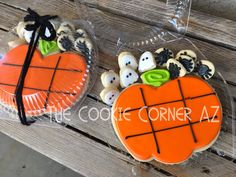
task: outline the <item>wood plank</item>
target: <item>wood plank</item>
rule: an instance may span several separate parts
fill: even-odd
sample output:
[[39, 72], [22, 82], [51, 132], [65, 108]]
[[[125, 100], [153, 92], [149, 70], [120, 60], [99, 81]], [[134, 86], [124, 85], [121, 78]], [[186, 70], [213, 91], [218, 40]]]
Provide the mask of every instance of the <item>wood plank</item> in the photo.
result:
[[114, 177], [121, 176], [134, 177], [136, 172], [139, 176], [157, 177], [164, 177], [167, 176], [157, 170], [152, 168], [148, 168], [147, 165], [140, 164], [140, 163], [131, 159], [127, 156], [115, 151], [96, 142], [86, 137], [61, 126], [60, 127], [56, 126], [56, 128], [41, 126], [33, 125], [29, 127], [26, 127], [12, 121], [8, 121], [0, 120], [0, 130], [5, 134], [11, 137], [35, 150], [56, 161], [70, 168], [86, 177]]
[[[213, 53], [214, 55], [218, 49], [219, 50], [219, 47], [202, 42], [195, 40], [197, 44], [201, 43], [200, 44], [202, 43], [200, 51], [201, 50], [205, 50], [205, 55], [206, 53], [210, 55]], [[218, 55], [211, 57], [218, 61], [219, 60], [221, 59], [222, 61], [218, 64], [221, 66], [226, 63], [226, 62], [222, 60], [223, 56], [224, 53], [228, 53], [232, 55], [226, 55], [230, 57], [229, 58], [234, 55], [235, 52], [232, 51], [227, 49], [222, 48], [223, 51], [220, 52], [218, 51], [218, 53], [222, 53], [222, 56], [218, 56]], [[113, 68], [117, 67], [117, 65], [115, 61], [116, 60], [113, 56], [113, 62], [109, 62], [112, 60], [108, 60], [108, 59], [107, 55], [106, 57], [101, 57], [102, 59], [102, 65], [103, 67], [106, 66], [106, 62], [107, 64], [108, 62], [111, 67], [109, 68]], [[175, 49], [175, 52], [185, 47], [182, 46], [186, 46], [189, 44], [185, 42], [187, 41], [184, 42], [180, 44], [182, 45], [171, 44], [176, 47], [177, 45], [179, 48], [180, 49]], [[226, 74], [227, 76], [232, 73], [233, 74], [235, 73], [231, 71], [234, 69], [234, 63], [228, 65], [231, 66], [232, 69], [231, 70], [227, 68], [225, 71], [229, 72]], [[108, 48], [110, 49], [114, 48], [115, 44], [114, 42], [111, 42], [111, 46]], [[113, 16], [110, 21], [114, 21]], [[97, 95], [93, 95], [98, 97], [99, 93], [95, 94]], [[233, 60], [229, 59], [227, 60], [231, 61]], [[234, 75], [230, 77], [233, 78], [234, 76]], [[111, 57], [110, 55], [109, 58]], [[168, 45], [170, 45], [169, 43]], [[216, 63], [218, 63], [217, 61]]]
[[[231, 20], [226, 19], [210, 15], [193, 10], [192, 9], [191, 13], [187, 35], [191, 36], [221, 45], [226, 46], [233, 49], [236, 49], [236, 22]], [[102, 1], [101, 5], [96, 7], [113, 13], [122, 15], [137, 19], [146, 23], [156, 24], [160, 19], [168, 13], [165, 8], [163, 3], [156, 3], [159, 1], [149, 0], [138, 0], [133, 3], [133, 1], [117, 0], [110, 1]], [[78, 18], [78, 12], [76, 8], [74, 3], [68, 0], [50, 0], [52, 1], [41, 0], [41, 5], [39, 6], [37, 1], [27, 0], [7, 0], [9, 1], [0, 0], [1, 3], [16, 7], [25, 10], [29, 6], [34, 9], [37, 9], [39, 13], [48, 14], [48, 9], [50, 9], [50, 13], [54, 14], [58, 14], [63, 17], [75, 19]], [[94, 5], [96, 2], [96, 0], [86, 0], [90, 5]], [[123, 7], [118, 9], [117, 7]], [[3, 13], [3, 17], [5, 16]], [[146, 15], [139, 15], [144, 14]]]
[[[118, 64], [113, 63], [113, 66]], [[209, 49], [211, 47], [207, 48]], [[229, 71], [229, 69], [226, 70]], [[224, 63], [226, 62], [221, 62]], [[234, 72], [229, 72], [232, 73]], [[98, 97], [98, 92], [97, 95]], [[109, 63], [111, 63], [110, 61]], [[230, 66], [232, 66], [231, 64]], [[114, 47], [114, 44], [113, 45]], [[105, 60], [105, 57], [104, 58]], [[107, 59], [107, 61], [108, 61], [108, 60]], [[114, 60], [113, 59], [113, 61], [114, 61]], [[103, 64], [102, 63], [102, 65], [103, 65]], [[208, 50], [207, 50], [207, 51], [208, 51]]]
[[[218, 47], [201, 41], [190, 38], [188, 39], [193, 42], [198, 47], [200, 51], [206, 55], [206, 57], [213, 61], [216, 66], [227, 80], [233, 82], [235, 81], [235, 74], [236, 66], [235, 61], [231, 59], [235, 57], [236, 51], [229, 50], [222, 47]], [[0, 28], [6, 29], [7, 30], [12, 29], [23, 17], [26, 13], [18, 9], [14, 9], [11, 7], [5, 6], [7, 5], [0, 4], [0, 9], [2, 9], [0, 13], [2, 17], [0, 20]], [[176, 52], [181, 49], [185, 48], [189, 48], [189, 44], [190, 45], [188, 41], [182, 40], [183, 41], [178, 41], [171, 43], [173, 44], [168, 44], [168, 46], [174, 46], [169, 48], [172, 48]], [[119, 17], [116, 16], [111, 14], [112, 16], [106, 17], [110, 19], [105, 19], [112, 25], [115, 21], [115, 23], [119, 22], [120, 24], [121, 25], [126, 26], [126, 24], [124, 20], [115, 20]], [[106, 47], [110, 49], [107, 50], [114, 50], [115, 42], [117, 41], [106, 41], [109, 39], [105, 39]], [[39, 12], [44, 9], [42, 13], [46, 13], [44, 8], [43, 9], [39, 8]], [[54, 3], [50, 1], [51, 7]], [[60, 4], [61, 1], [59, 1], [57, 5]], [[191, 48], [195, 48], [192, 45]], [[70, 5], [69, 7], [73, 9]], [[107, 64], [107, 60], [105, 64], [103, 65]], [[33, 3], [36, 4], [38, 3]], [[110, 61], [109, 59], [108, 62]]]
[[[93, 139], [87, 140], [81, 135], [79, 133], [69, 132], [65, 129], [57, 126], [53, 128], [51, 124], [49, 127], [35, 125], [28, 127], [23, 126], [13, 121], [0, 121], [0, 128], [2, 132], [41, 153], [63, 164], [84, 175], [91, 176], [95, 174], [99, 176], [101, 172], [99, 172], [92, 170], [93, 174], [91, 174], [90, 167], [89, 171], [84, 168], [92, 166], [88, 164], [94, 161], [93, 165], [98, 170], [102, 169], [103, 173], [101, 175], [106, 176], [108, 170], [113, 172], [111, 173], [129, 176], [128, 169], [136, 169], [136, 163], [140, 165], [145, 169], [150, 166], [147, 164], [141, 164], [135, 161], [123, 152], [126, 152], [116, 137], [109, 121], [99, 123], [98, 121], [94, 122], [90, 121], [86, 123], [81, 121], [78, 127], [86, 133], [89, 138], [93, 137], [93, 135], [107, 143], [108, 148], [104, 147], [101, 143], [94, 143]], [[236, 168], [235, 164], [216, 155], [208, 152], [206, 152], [204, 158], [195, 158], [189, 162], [188, 166], [180, 165], [171, 166], [152, 161], [152, 167], [154, 167], [168, 171], [172, 174], [180, 176], [198, 176], [200, 175], [205, 177], [210, 176], [218, 176], [216, 175], [228, 176], [233, 174]], [[129, 163], [134, 164], [124, 169], [122, 165], [120, 168], [120, 160], [114, 160], [118, 164], [114, 164], [111, 157], [120, 159], [126, 163], [126, 167]], [[114, 149], [118, 150], [121, 146], [121, 153], [113, 152], [113, 147], [115, 140], [117, 144]], [[113, 169], [110, 165], [117, 169], [121, 168], [124, 174], [121, 174]], [[99, 137], [107, 131], [106, 139]], [[99, 129], [93, 133], [92, 133], [90, 129], [94, 130], [94, 125]], [[104, 152], [109, 153], [110, 156], [104, 155]], [[92, 103], [86, 103], [84, 104], [90, 106]], [[98, 163], [104, 164], [102, 168]], [[86, 147], [88, 145], [96, 148], [94, 148]], [[105, 164], [104, 163], [105, 160], [109, 165]], [[154, 173], [157, 177], [156, 173], [152, 172], [150, 176]], [[87, 116], [82, 118], [86, 120]], [[141, 172], [143, 173], [147, 176], [146, 172]], [[88, 155], [92, 152], [92, 156]], [[84, 127], [88, 130], [83, 130]], [[3, 118], [2, 114], [0, 118]], [[87, 158], [90, 160], [87, 162]]]

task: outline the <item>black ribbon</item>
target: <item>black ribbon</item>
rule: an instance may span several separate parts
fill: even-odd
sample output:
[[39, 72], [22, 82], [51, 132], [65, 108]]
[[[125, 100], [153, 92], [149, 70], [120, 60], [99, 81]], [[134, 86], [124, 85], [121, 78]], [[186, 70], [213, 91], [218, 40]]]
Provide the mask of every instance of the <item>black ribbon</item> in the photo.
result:
[[30, 22], [30, 24], [26, 25], [26, 30], [29, 31], [33, 31], [31, 39], [29, 45], [27, 53], [18, 82], [16, 87], [15, 96], [16, 103], [18, 112], [18, 115], [20, 120], [23, 125], [30, 125], [36, 121], [34, 120], [27, 120], [23, 101], [22, 96], [24, 85], [25, 79], [32, 59], [38, 43], [39, 39], [40, 38], [44, 40], [51, 41], [55, 39], [56, 37], [56, 32], [53, 26], [50, 22], [49, 20], [51, 20], [57, 18], [57, 16], [51, 16], [49, 15], [41, 16], [37, 13], [29, 8], [27, 10], [29, 14], [26, 15], [24, 19], [25, 22]]

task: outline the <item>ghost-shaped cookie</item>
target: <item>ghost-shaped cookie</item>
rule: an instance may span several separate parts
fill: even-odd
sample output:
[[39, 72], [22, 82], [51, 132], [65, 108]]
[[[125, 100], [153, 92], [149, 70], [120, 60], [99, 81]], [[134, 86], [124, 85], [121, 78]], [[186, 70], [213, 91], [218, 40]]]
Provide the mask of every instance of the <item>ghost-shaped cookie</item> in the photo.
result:
[[131, 85], [136, 82], [137, 82], [137, 81], [139, 77], [137, 73], [132, 69], [129, 67], [123, 67], [120, 71], [120, 84], [122, 88], [125, 88]]
[[104, 72], [101, 76], [101, 80], [104, 87], [114, 87], [114, 88], [119, 86], [120, 82], [120, 80], [119, 75], [114, 72], [115, 71], [109, 70], [111, 71]]
[[113, 88], [107, 87], [109, 88], [106, 88], [103, 90], [102, 91], [100, 94], [100, 96], [103, 102], [111, 106], [112, 106], [112, 105], [116, 99], [119, 95], [120, 93], [118, 89], [117, 88]]
[[152, 53], [148, 51], [144, 53], [143, 53], [140, 58], [139, 63], [139, 67], [138, 69], [140, 73], [142, 73], [146, 71], [151, 70], [155, 68], [156, 68], [156, 62], [154, 57]]
[[[30, 43], [33, 33], [33, 31], [29, 31], [25, 29], [24, 30], [24, 38], [26, 42], [27, 40], [27, 43]], [[35, 35], [35, 41], [37, 37], [37, 31]]]
[[138, 64], [136, 58], [129, 52], [123, 52], [119, 54], [118, 59], [118, 63], [120, 68], [122, 68], [126, 66], [127, 68], [127, 66], [133, 69], [133, 70], [137, 70], [138, 66]]

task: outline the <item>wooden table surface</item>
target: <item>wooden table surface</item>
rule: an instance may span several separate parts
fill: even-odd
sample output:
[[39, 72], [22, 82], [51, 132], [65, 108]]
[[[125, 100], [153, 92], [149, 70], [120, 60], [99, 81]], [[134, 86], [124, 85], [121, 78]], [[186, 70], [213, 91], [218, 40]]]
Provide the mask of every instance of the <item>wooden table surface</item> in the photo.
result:
[[[5, 134], [56, 161], [68, 167], [85, 176], [118, 177], [141, 176], [199, 176], [204, 177], [215, 176], [235, 176], [236, 172], [236, 160], [234, 160], [236, 153], [235, 131], [231, 128], [235, 121], [235, 117], [232, 117], [230, 113], [231, 109], [226, 105], [222, 105], [225, 107], [224, 112], [224, 118], [228, 124], [227, 130], [220, 135], [220, 140], [212, 147], [204, 153], [204, 158], [199, 157], [200, 160], [192, 160], [191, 165], [164, 165], [154, 161], [147, 163], [140, 163], [132, 158], [121, 144], [114, 133], [110, 121], [103, 121], [99, 119], [96, 121], [89, 121], [86, 112], [83, 113], [83, 118], [88, 120], [87, 123], [75, 118], [70, 121], [67, 126], [55, 125], [56, 127], [35, 125], [28, 127], [23, 126], [19, 123], [12, 121], [4, 120], [0, 120], [0, 131]], [[188, 31], [185, 37], [194, 42], [203, 53], [214, 62], [226, 79], [234, 99], [236, 100], [236, 34], [236, 22], [226, 19], [209, 15], [192, 10]], [[0, 0], [0, 50], [8, 45], [4, 42], [8, 33], [26, 14], [27, 7], [34, 9], [41, 14], [56, 14], [69, 19], [78, 19], [77, 10], [73, 1], [66, 0]], [[114, 4], [105, 2], [100, 6], [96, 6], [98, 12], [107, 11], [107, 20], [113, 23], [115, 19], [120, 19], [120, 23], [126, 24], [124, 18], [127, 17], [137, 20], [139, 24], [146, 21], [145, 26], [159, 18], [153, 18], [154, 12], [149, 9], [154, 9], [152, 0], [136, 0], [137, 6], [130, 4], [122, 9], [116, 9]], [[89, 107], [95, 107], [100, 109], [109, 107], [102, 103], [99, 97], [99, 92], [103, 89], [99, 79], [98, 79], [95, 86], [86, 98], [83, 104]], [[116, 57], [100, 52], [100, 58], [98, 74], [110, 69], [118, 70]], [[116, 45], [111, 39], [103, 39], [109, 46], [111, 51]], [[121, 3], [128, 3], [133, 1], [123, 0], [112, 2]], [[147, 9], [151, 12], [143, 16], [138, 14], [145, 13]], [[95, 3], [95, 0], [87, 0], [91, 4]], [[159, 10], [160, 15], [166, 13]], [[7, 115], [1, 114], [2, 119]], [[183, 47], [181, 43], [178, 47]]]

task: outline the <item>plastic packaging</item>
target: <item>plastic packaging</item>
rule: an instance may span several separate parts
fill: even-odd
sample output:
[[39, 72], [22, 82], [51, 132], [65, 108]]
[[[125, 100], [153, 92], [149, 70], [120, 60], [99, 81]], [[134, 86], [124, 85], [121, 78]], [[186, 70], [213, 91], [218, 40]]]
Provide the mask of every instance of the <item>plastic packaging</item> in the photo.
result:
[[[223, 117], [223, 123], [220, 135], [215, 143], [218, 149], [211, 148], [211, 151], [215, 152], [222, 156], [218, 144], [221, 144], [226, 134], [229, 134], [229, 141], [232, 145], [231, 151], [229, 152], [231, 159], [236, 157], [234, 150], [235, 146], [235, 142], [234, 138], [235, 134], [235, 122], [231, 117], [235, 117], [234, 102], [230, 92], [226, 81], [221, 73], [221, 66], [212, 58], [207, 58], [204, 53], [204, 52], [199, 49], [197, 44], [184, 37], [188, 27], [191, 5], [191, 0], [167, 0], [165, 4], [161, 1], [146, 0], [144, 1], [139, 0], [135, 1], [119, 0], [97, 0], [93, 1], [85, 0], [77, 0], [78, 10], [80, 17], [92, 25], [95, 32], [97, 42], [100, 50], [110, 55], [117, 56], [120, 52], [125, 51], [131, 52], [138, 57], [144, 52], [148, 50], [154, 52], [159, 48], [164, 47], [172, 50], [176, 54], [179, 50], [189, 49], [196, 52], [198, 60], [208, 60], [215, 64], [216, 72], [213, 78], [208, 81], [210, 85], [214, 88], [222, 104], [224, 116]], [[207, 153], [204, 150], [200, 155], [194, 155], [188, 162], [195, 163], [207, 157]], [[142, 9], [142, 13], [137, 19], [138, 9]], [[112, 48], [110, 43], [114, 43], [117, 45]]]
[[[165, 4], [159, 0], [155, 1], [148, 0], [144, 1], [127, 1], [123, 0], [119, 1], [113, 0], [108, 1], [104, 0], [89, 1], [87, 0], [76, 0], [79, 8], [78, 12], [80, 17], [92, 24], [96, 34], [99, 38], [98, 41], [99, 47], [107, 52], [112, 54], [119, 53], [119, 50], [128, 48], [136, 50], [137, 48], [142, 49], [149, 48], [153, 46], [181, 38], [185, 33], [187, 29], [191, 5], [191, 0], [168, 0]], [[117, 51], [106, 51], [106, 42], [102, 39], [110, 39], [117, 44]], [[135, 6], [142, 6], [146, 13], [139, 16], [138, 21], [135, 15], [136, 11]], [[122, 16], [122, 19], [117, 18], [116, 13]]]
[[[44, 22], [47, 16], [36, 17], [44, 20], [44, 21], [36, 32], [36, 37], [39, 33], [39, 40], [36, 48], [32, 56], [32, 60], [27, 71], [23, 86], [22, 101], [23, 99], [24, 110], [28, 121], [39, 124], [56, 125], [50, 123], [53, 121], [61, 123], [66, 118], [72, 118], [68, 115], [73, 115], [83, 101], [83, 99], [94, 83], [96, 79], [96, 65], [98, 61], [97, 50], [94, 41], [94, 35], [91, 27], [83, 21], [78, 20], [74, 21], [57, 17], [49, 21], [49, 24], [44, 32], [46, 37], [52, 35], [52, 31], [48, 28], [51, 24], [56, 34], [52, 41], [44, 40], [40, 30], [44, 24], [48, 25], [48, 21]], [[1, 48], [0, 73], [1, 73], [0, 84], [0, 103], [1, 111], [7, 115], [0, 117], [9, 120], [19, 121], [18, 97], [16, 95], [22, 75], [26, 59], [26, 55], [29, 50], [32, 40], [32, 36], [33, 30], [27, 29], [27, 25], [32, 25], [31, 27], [34, 28], [32, 24], [37, 25], [37, 19], [32, 19], [32, 21], [24, 21], [22, 16], [22, 21], [15, 25], [15, 27], [3, 37], [1, 43], [5, 46]], [[32, 18], [32, 11], [28, 18]]]

